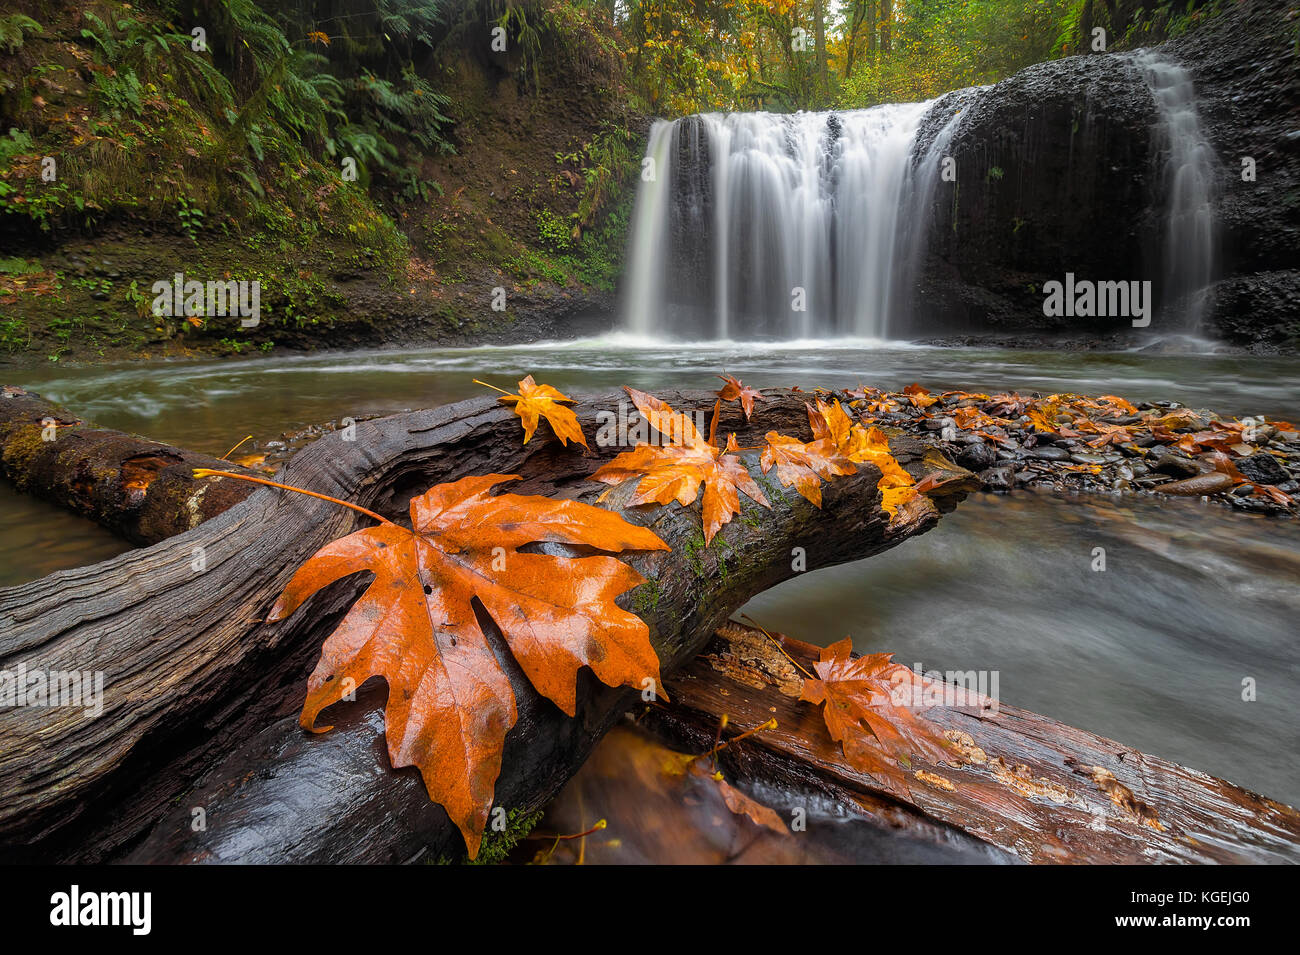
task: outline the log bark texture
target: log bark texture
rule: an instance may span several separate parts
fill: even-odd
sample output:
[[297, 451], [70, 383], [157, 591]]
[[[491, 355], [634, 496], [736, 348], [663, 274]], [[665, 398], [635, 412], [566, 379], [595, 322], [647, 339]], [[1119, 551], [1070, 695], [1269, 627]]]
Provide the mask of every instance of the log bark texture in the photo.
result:
[[[371, 680], [353, 704], [338, 705], [324, 718], [336, 728], [324, 736], [310, 736], [296, 725], [306, 679], [324, 638], [368, 582], [366, 574], [334, 583], [286, 621], [264, 624], [267, 610], [296, 568], [322, 545], [357, 528], [364, 518], [334, 505], [282, 491], [261, 488], [224, 512], [175, 537], [97, 565], [59, 573], [0, 593], [0, 668], [97, 671], [105, 673], [104, 712], [95, 720], [68, 709], [18, 708], [0, 713], [0, 843], [7, 858], [80, 861], [194, 862], [377, 862], [459, 853], [459, 836], [428, 798], [415, 769], [391, 770], [383, 741], [383, 683]], [[874, 466], [825, 485], [822, 510], [760, 474], [755, 451], [742, 455], [773, 506], [770, 511], [742, 498], [743, 512], [704, 548], [698, 506], [628, 508], [624, 517], [653, 528], [674, 550], [628, 558], [649, 581], [623, 599], [648, 622], [665, 674], [692, 657], [720, 624], [750, 596], [792, 575], [791, 548], [804, 547], [808, 570], [874, 554], [935, 526], [940, 510], [923, 498], [891, 522], [880, 507]], [[276, 479], [357, 503], [405, 524], [409, 499], [436, 484], [490, 471], [522, 475], [509, 491], [594, 501], [606, 489], [588, 476], [622, 448], [563, 449], [544, 426], [526, 447], [516, 415], [489, 397], [436, 409], [358, 423], [355, 441], [329, 434], [295, 456]], [[578, 716], [571, 720], [535, 693], [514, 664], [490, 621], [482, 620], [518, 697], [519, 721], [508, 737], [496, 805], [525, 811], [545, 805], [635, 695], [601, 686], [585, 670], [580, 678]], [[810, 438], [802, 395], [772, 391], [749, 426], [734, 406], [725, 408], [719, 434], [735, 430], [742, 446], [758, 444], [767, 429]], [[899, 437], [898, 457], [918, 478], [943, 463], [921, 443]], [[598, 411], [616, 411], [621, 395], [580, 400], [575, 409], [591, 440]], [[935, 494], [941, 507], [951, 507], [973, 479], [945, 463], [953, 475]], [[678, 408], [711, 408], [712, 393], [667, 393], [660, 396]], [[611, 493], [604, 506], [620, 509], [633, 490], [628, 484]], [[206, 829], [194, 831], [195, 809], [203, 809]], [[196, 547], [205, 569], [195, 570]]]
[[41, 497], [102, 525], [135, 544], [152, 544], [191, 529], [251, 495], [254, 486], [239, 482], [195, 482], [190, 474], [194, 468], [212, 468], [252, 474], [237, 465], [134, 435], [97, 426], [32, 393], [6, 385], [0, 392], [0, 474], [22, 491]]
[[[776, 805], [772, 793], [790, 792], [793, 805], [806, 804], [811, 790], [856, 814], [918, 839], [934, 838], [935, 827], [959, 830], [1024, 862], [1093, 864], [1210, 863], [1300, 863], [1300, 812], [1235, 785], [1033, 713], [986, 699], [960, 700], [961, 706], [939, 705], [924, 712], [954, 742], [954, 765], [915, 760], [909, 799], [890, 793], [869, 776], [847, 764], [841, 747], [828, 736], [819, 706], [798, 702], [801, 674], [767, 636], [751, 627], [729, 622], [701, 654], [665, 681], [672, 704], [650, 709], [641, 723], [680, 748], [693, 752], [711, 749], [722, 713], [728, 715], [730, 736], [776, 717], [778, 725], [728, 747], [720, 754], [730, 780], [743, 788], [761, 786], [768, 804], [789, 819], [788, 805]], [[782, 644], [795, 661], [810, 670], [816, 648], [788, 638]]]

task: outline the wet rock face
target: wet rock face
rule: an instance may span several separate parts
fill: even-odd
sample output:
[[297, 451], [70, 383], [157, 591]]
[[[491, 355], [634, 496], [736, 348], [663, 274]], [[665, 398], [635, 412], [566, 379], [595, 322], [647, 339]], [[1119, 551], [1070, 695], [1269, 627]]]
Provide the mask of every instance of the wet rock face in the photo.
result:
[[[1035, 65], [969, 98], [945, 151], [956, 160], [957, 183], [939, 183], [929, 206], [930, 229], [918, 259], [913, 327], [920, 335], [963, 333], [1021, 334], [1033, 338], [1132, 335], [1129, 318], [1044, 317], [1042, 283], [1073, 271], [1080, 280], [1153, 279], [1160, 298], [1162, 197], [1158, 195], [1161, 158], [1154, 101], [1140, 69], [1126, 53], [1081, 56]], [[1216, 157], [1218, 257], [1205, 333], [1230, 343], [1267, 351], [1300, 347], [1300, 318], [1295, 305], [1300, 287], [1300, 61], [1293, 53], [1295, 25], [1280, 0], [1245, 0], [1191, 33], [1158, 48], [1163, 56], [1188, 70], [1196, 87], [1198, 119]], [[922, 125], [921, 145], [935, 139], [938, 121]], [[1243, 158], [1254, 159], [1255, 181], [1242, 180]], [[933, 115], [951, 115], [941, 99]]]
[[[1166, 54], [1188, 68], [1196, 81], [1201, 122], [1223, 165], [1219, 214], [1225, 236], [1225, 275], [1300, 269], [1300, 59], [1295, 56], [1296, 21], [1293, 5], [1276, 0], [1248, 0], [1200, 29], [1165, 45]], [[1255, 181], [1242, 179], [1243, 158], [1254, 159]]]
[[1033, 66], [976, 95], [965, 108], [944, 151], [955, 161], [956, 182], [938, 182], [930, 207], [931, 223], [918, 281], [924, 295], [913, 322], [918, 331], [1026, 329], [1103, 332], [1121, 324], [1131, 327], [1128, 319], [1046, 319], [1042, 313], [1042, 283], [1074, 271], [1080, 279], [1143, 279], [1154, 233], [1148, 149], [1155, 107], [1139, 70], [1124, 56], [1082, 56]]

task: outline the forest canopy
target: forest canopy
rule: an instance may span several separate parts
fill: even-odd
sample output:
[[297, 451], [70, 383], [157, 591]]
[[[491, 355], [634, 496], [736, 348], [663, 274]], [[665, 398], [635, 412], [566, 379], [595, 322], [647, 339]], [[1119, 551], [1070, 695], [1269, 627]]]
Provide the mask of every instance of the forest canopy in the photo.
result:
[[1147, 0], [869, 0], [618, 0], [614, 6], [629, 41], [630, 60], [651, 109], [671, 114], [716, 110], [856, 108], [891, 102], [924, 100], [956, 88], [992, 83], [1032, 63], [1093, 50], [1094, 29], [1106, 30], [1106, 49], [1139, 46], [1181, 31], [1202, 15], [1201, 2], [1161, 4]]

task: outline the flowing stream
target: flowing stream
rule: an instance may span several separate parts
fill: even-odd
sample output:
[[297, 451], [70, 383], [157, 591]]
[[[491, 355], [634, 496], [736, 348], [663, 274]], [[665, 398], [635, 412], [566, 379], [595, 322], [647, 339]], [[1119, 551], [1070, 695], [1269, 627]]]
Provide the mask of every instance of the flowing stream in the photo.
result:
[[[1066, 499], [1023, 494], [1008, 498], [972, 497], [928, 535], [865, 562], [815, 572], [760, 596], [746, 610], [765, 625], [820, 643], [852, 633], [860, 650], [894, 650], [901, 662], [943, 670], [999, 670], [1002, 702], [1023, 706], [1240, 783], [1292, 804], [1300, 803], [1300, 773], [1290, 756], [1300, 735], [1300, 672], [1294, 651], [1294, 622], [1300, 612], [1300, 527], [1197, 503]], [[1137, 400], [1172, 399], [1234, 415], [1300, 416], [1300, 368], [1293, 360], [1230, 356], [1060, 353], [872, 346], [826, 342], [686, 345], [615, 338], [526, 347], [341, 353], [228, 361], [162, 362], [40, 369], [6, 376], [100, 423], [220, 455], [250, 432], [260, 443], [329, 419], [433, 406], [486, 392], [472, 378], [508, 387], [528, 372], [566, 392], [663, 387], [716, 388], [723, 369], [756, 386], [849, 386], [862, 382], [897, 389], [915, 380], [935, 389], [1111, 392]], [[119, 554], [126, 546], [92, 524], [0, 486], [0, 585], [10, 585]], [[1090, 571], [1093, 547], [1107, 548], [1107, 571]], [[1242, 701], [1242, 679], [1256, 680], [1257, 700]]]

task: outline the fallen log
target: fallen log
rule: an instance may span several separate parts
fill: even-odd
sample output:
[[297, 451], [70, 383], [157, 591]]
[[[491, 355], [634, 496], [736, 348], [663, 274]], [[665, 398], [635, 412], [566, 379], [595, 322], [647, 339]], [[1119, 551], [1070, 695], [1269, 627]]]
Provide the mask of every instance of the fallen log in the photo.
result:
[[145, 438], [97, 426], [36, 395], [8, 385], [0, 391], [0, 474], [19, 490], [47, 500], [99, 523], [135, 544], [151, 544], [187, 531], [249, 496], [253, 487], [237, 481], [195, 483], [190, 472], [195, 468], [218, 468], [244, 473], [240, 466]]
[[[1015, 856], [960, 830], [916, 814], [868, 815], [859, 807], [854, 793], [819, 779], [814, 787], [790, 775], [740, 778], [730, 771], [717, 780], [718, 769], [710, 754], [714, 738], [700, 744], [696, 762], [684, 764], [680, 745], [669, 745], [639, 726], [620, 723], [607, 734], [545, 812], [529, 839], [533, 861], [551, 864], [752, 865], [905, 864], [978, 865], [1021, 864]], [[587, 834], [600, 819], [605, 826], [580, 839], [548, 840], [543, 834]], [[528, 861], [527, 849], [514, 855], [517, 861]], [[744, 795], [737, 799], [735, 786], [742, 786]]]
[[[972, 694], [959, 706], [937, 705], [924, 712], [954, 744], [954, 766], [915, 759], [909, 798], [892, 793], [846, 763], [842, 750], [827, 734], [819, 708], [798, 701], [801, 674], [764, 632], [731, 621], [697, 657], [665, 681], [671, 704], [649, 707], [639, 724], [685, 752], [710, 750], [724, 713], [732, 736], [775, 718], [778, 725], [726, 747], [719, 755], [729, 780], [743, 789], [761, 786], [765, 803], [788, 819], [792, 806], [807, 805], [809, 791], [821, 794], [856, 816], [915, 839], [935, 841], [935, 826], [963, 832], [1026, 862], [1109, 864], [1192, 863], [1295, 863], [1300, 860], [1300, 812], [1235, 785], [1033, 713]], [[792, 659], [810, 670], [817, 648], [785, 637], [781, 644]]]
[[[17, 708], [0, 713], [0, 839], [6, 858], [78, 861], [394, 861], [459, 852], [459, 836], [429, 799], [415, 770], [392, 771], [382, 740], [382, 686], [367, 685], [354, 704], [340, 705], [324, 717], [337, 728], [313, 737], [296, 726], [305, 680], [323, 640], [368, 581], [354, 577], [337, 582], [284, 622], [264, 624], [267, 610], [295, 569], [323, 544], [358, 527], [356, 514], [325, 502], [263, 488], [198, 526], [148, 548], [0, 592], [0, 668], [102, 672], [106, 681], [102, 714], [95, 720], [57, 709]], [[647, 621], [665, 674], [690, 658], [715, 629], [751, 595], [795, 574], [790, 549], [801, 546], [807, 570], [877, 553], [935, 525], [940, 509], [921, 497], [891, 522], [880, 507], [879, 472], [870, 464], [825, 486], [822, 510], [758, 473], [756, 453], [742, 454], [773, 506], [770, 511], [751, 503], [704, 548], [698, 507], [629, 507], [624, 517], [653, 528], [673, 552], [632, 555], [628, 560], [648, 581], [623, 599]], [[297, 454], [276, 479], [359, 504], [404, 524], [409, 499], [434, 484], [488, 471], [522, 475], [511, 491], [593, 501], [607, 489], [587, 478], [621, 448], [563, 449], [543, 432], [525, 447], [516, 415], [489, 397], [436, 409], [358, 423], [354, 441], [330, 434]], [[507, 655], [500, 653], [516, 694], [520, 719], [507, 740], [496, 805], [523, 811], [545, 805], [634, 696], [581, 677], [577, 718], [570, 720], [533, 690]], [[771, 390], [752, 427], [731, 407], [724, 411], [720, 433], [735, 431], [742, 445], [756, 445], [768, 429], [809, 437], [802, 395]], [[952, 473], [934, 492], [942, 508], [952, 507], [972, 478], [905, 437], [894, 450], [917, 478], [938, 466]], [[619, 395], [581, 400], [574, 409], [590, 435], [597, 412], [617, 410]], [[708, 407], [712, 393], [663, 394], [676, 407]], [[609, 494], [606, 506], [619, 509], [632, 494], [627, 484]]]

